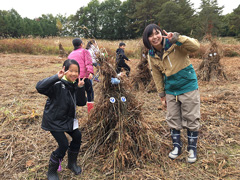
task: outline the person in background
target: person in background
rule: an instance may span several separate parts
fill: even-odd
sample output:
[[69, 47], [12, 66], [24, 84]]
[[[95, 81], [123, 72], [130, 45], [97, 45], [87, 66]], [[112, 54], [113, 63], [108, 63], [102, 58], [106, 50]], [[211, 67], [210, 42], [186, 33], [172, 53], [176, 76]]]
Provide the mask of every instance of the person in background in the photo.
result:
[[[80, 38], [76, 38], [74, 39], [73, 39], [72, 43], [74, 47], [74, 50], [69, 54], [68, 59], [73, 59], [77, 61], [80, 67], [80, 79], [83, 79], [84, 77], [85, 86], [85, 90], [87, 93], [87, 104], [91, 104], [92, 101], [94, 101], [93, 87], [92, 86], [91, 79], [92, 79], [94, 74], [93, 70], [92, 59], [91, 55], [87, 49], [82, 48], [83, 44], [82, 40]], [[88, 107], [90, 107], [89, 105]]]
[[[45, 105], [41, 127], [45, 130], [50, 132], [57, 142], [59, 147], [54, 151], [52, 153], [50, 157], [49, 164], [48, 172], [47, 174], [48, 180], [58, 180], [59, 178], [57, 172], [58, 169], [61, 170], [61, 162], [63, 159], [67, 150], [68, 150], [68, 168], [73, 171], [76, 175], [81, 173], [81, 168], [77, 164], [77, 159], [81, 143], [81, 139], [82, 135], [78, 128], [78, 121], [76, 118], [76, 106], [84, 106], [86, 103], [86, 99], [84, 87], [84, 79], [80, 80], [79, 76], [80, 70], [78, 63], [74, 60], [68, 59], [63, 64], [62, 68], [57, 74], [42, 80], [37, 83], [36, 88], [39, 93], [47, 96], [48, 98]], [[65, 133], [69, 134], [72, 138], [70, 145], [66, 136]]]
[[197, 77], [193, 67], [190, 62], [188, 54], [197, 51], [200, 47], [200, 43], [195, 39], [181, 35], [176, 32], [167, 32], [155, 24], [149, 24], [145, 29], [143, 33], [143, 42], [145, 46], [149, 51], [149, 56], [152, 69], [152, 75], [161, 99], [162, 104], [167, 108], [167, 114], [166, 119], [170, 129], [173, 145], [173, 150], [169, 154], [169, 158], [176, 159], [181, 154], [182, 144], [180, 137], [181, 129], [185, 128], [187, 129], [188, 145], [187, 149], [189, 153], [187, 162], [194, 163], [197, 159], [197, 145], [198, 133], [200, 126], [200, 96], [199, 94]]
[[119, 42], [119, 47], [116, 51], [116, 71], [118, 75], [120, 73], [122, 68], [124, 68], [125, 72], [126, 70], [126, 75], [129, 76], [130, 72], [130, 67], [126, 64], [125, 60], [129, 61], [131, 60], [127, 58], [124, 52], [126, 45], [125, 43], [121, 42], [120, 44]]
[[99, 68], [100, 64], [97, 61], [97, 55], [100, 55], [100, 52], [96, 42], [93, 38], [92, 40], [88, 41], [86, 48], [89, 52], [91, 54], [93, 66], [95, 66], [97, 70], [96, 74], [95, 72], [96, 76], [93, 77], [93, 80], [97, 82], [99, 82], [99, 78], [98, 80], [99, 74]]

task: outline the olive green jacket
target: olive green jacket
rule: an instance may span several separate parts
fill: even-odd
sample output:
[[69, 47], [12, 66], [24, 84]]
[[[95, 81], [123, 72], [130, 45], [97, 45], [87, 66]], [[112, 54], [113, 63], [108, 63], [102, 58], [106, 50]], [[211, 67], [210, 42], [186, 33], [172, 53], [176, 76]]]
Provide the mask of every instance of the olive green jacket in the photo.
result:
[[[197, 78], [194, 70], [191, 64], [189, 57], [189, 53], [197, 51], [200, 47], [200, 43], [195, 39], [185, 36], [180, 35], [175, 32], [171, 42], [169, 40], [164, 38], [163, 48], [163, 53], [162, 58], [157, 55], [158, 52], [155, 50], [149, 50], [149, 60], [150, 66], [155, 84], [159, 93], [160, 97], [164, 97], [166, 93], [178, 95], [187, 92], [191, 91], [198, 88], [197, 85]], [[168, 89], [164, 89], [167, 82], [168, 84]], [[190, 76], [192, 77], [179, 77], [183, 75], [186, 76]], [[186, 78], [189, 80], [183, 80]]]

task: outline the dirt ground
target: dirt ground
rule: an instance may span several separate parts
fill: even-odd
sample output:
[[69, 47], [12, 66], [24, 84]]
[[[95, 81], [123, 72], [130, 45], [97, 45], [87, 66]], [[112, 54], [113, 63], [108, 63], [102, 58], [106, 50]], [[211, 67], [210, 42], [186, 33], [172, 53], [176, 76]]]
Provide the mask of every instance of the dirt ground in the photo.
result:
[[[198, 161], [191, 165], [185, 162], [187, 154], [185, 151], [178, 160], [173, 161], [167, 158], [168, 154], [166, 153], [161, 165], [151, 163], [145, 164], [143, 168], [134, 167], [124, 172], [119, 171], [115, 172], [100, 172], [100, 159], [94, 157], [92, 161], [84, 162], [81, 161], [81, 156], [85, 154], [82, 148], [79, 157], [79, 162], [82, 166], [83, 170], [83, 174], [77, 177], [66, 169], [66, 160], [63, 161], [63, 171], [59, 173], [60, 179], [115, 179], [156, 179], [240, 179], [240, 117], [239, 113], [240, 83], [240, 57], [235, 57], [229, 58], [225, 57], [220, 60], [229, 81], [203, 82], [199, 80], [199, 87], [201, 95], [201, 121], [202, 127], [200, 131], [198, 147]], [[0, 156], [0, 179], [46, 179], [46, 175], [50, 153], [56, 148], [57, 144], [48, 132], [41, 129], [41, 118], [46, 99], [43, 95], [38, 94], [35, 88], [36, 83], [40, 80], [56, 73], [60, 70], [64, 59], [54, 56], [14, 54], [0, 54]], [[165, 121], [166, 112], [158, 109], [160, 104], [160, 100], [157, 93], [149, 93], [142, 91], [134, 92], [138, 101], [143, 102], [142, 114], [145, 120], [152, 123], [156, 123], [156, 128], [164, 130], [165, 138], [170, 150], [171, 148], [171, 141], [168, 127]], [[83, 142], [87, 140], [84, 137], [85, 130], [83, 127], [88, 119], [87, 107], [81, 107], [78, 109], [80, 126], [82, 128]], [[136, 73], [136, 67], [139, 60], [132, 60], [128, 63], [132, 69], [131, 74]], [[195, 69], [200, 65], [202, 59], [190, 59]], [[96, 98], [97, 96], [97, 83], [94, 86]], [[186, 143], [186, 135], [183, 133], [184, 142]]]

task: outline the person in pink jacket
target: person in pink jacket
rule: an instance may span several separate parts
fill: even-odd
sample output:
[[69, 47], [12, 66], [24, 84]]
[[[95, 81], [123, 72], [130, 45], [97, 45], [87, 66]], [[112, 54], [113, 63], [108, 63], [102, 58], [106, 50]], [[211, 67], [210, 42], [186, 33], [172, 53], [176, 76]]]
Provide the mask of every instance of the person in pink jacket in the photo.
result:
[[82, 47], [83, 44], [81, 39], [80, 38], [77, 38], [73, 39], [72, 43], [74, 47], [74, 50], [69, 54], [68, 59], [73, 59], [77, 61], [80, 67], [80, 75], [79, 75], [81, 80], [84, 79], [85, 85], [85, 89], [87, 93], [87, 100], [88, 102], [92, 102], [94, 99], [93, 93], [93, 89], [92, 84], [90, 80], [92, 79], [94, 74], [92, 60], [91, 53], [90, 55], [89, 51], [83, 48]]

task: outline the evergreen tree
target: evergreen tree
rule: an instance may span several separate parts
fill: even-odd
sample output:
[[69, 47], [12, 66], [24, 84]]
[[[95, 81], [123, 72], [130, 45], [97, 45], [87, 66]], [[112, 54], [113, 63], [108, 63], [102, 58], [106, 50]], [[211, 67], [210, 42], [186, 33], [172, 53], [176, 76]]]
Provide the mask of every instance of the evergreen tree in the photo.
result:
[[7, 21], [8, 23], [7, 19], [7, 16], [8, 12], [4, 10], [2, 10], [4, 11], [0, 10], [0, 37], [7, 37], [8, 35], [8, 26]]
[[120, 39], [133, 39], [142, 35], [142, 34], [138, 32], [138, 33], [134, 31], [134, 27], [133, 25], [136, 20], [137, 22], [137, 18], [132, 15], [136, 12], [135, 5], [135, 0], [126, 0], [128, 1], [124, 1], [120, 8], [121, 8], [121, 15], [122, 21], [126, 24], [120, 27], [124, 27], [124, 31], [122, 28], [121, 33], [119, 40]]
[[42, 35], [46, 33], [43, 32], [43, 30], [40, 24], [40, 20], [41, 19], [37, 18], [33, 20], [31, 24], [32, 26], [31, 30], [32, 32], [32, 36], [35, 37], [40, 36], [44, 36]]
[[130, 17], [135, 20], [131, 26], [134, 31], [139, 35], [142, 35], [142, 33], [144, 29], [148, 24], [153, 23], [158, 23], [155, 18], [156, 14], [161, 10], [161, 5], [167, 1], [168, 0], [133, 0], [133, 2], [135, 5], [135, 12]]
[[32, 31], [33, 27], [33, 23], [32, 22], [34, 21], [28, 18], [24, 18], [23, 21], [23, 36], [25, 37], [29, 36], [33, 34], [33, 29]]
[[109, 39], [113, 40], [114, 39], [118, 39], [118, 28], [122, 26], [121, 21], [119, 18], [121, 17], [121, 13], [120, 9], [121, 1], [119, 0], [107, 0], [103, 2], [102, 2], [100, 6], [100, 8], [101, 14], [99, 19], [100, 21], [100, 26], [101, 38], [105, 39]]
[[221, 23], [222, 25], [220, 29], [220, 35], [224, 37], [227, 36], [233, 36], [236, 34], [230, 29], [232, 29], [230, 23], [230, 19], [232, 15], [231, 14], [227, 14], [227, 15], [221, 17], [221, 21], [223, 23]]
[[85, 8], [83, 7], [81, 7], [76, 13], [75, 15], [72, 15], [68, 17], [68, 22], [67, 27], [71, 36], [80, 37], [87, 37], [88, 35], [89, 34], [85, 32], [85, 28], [87, 23], [87, 19], [85, 13]]
[[196, 13], [192, 7], [192, 3], [188, 0], [127, 0], [123, 2], [119, 0], [106, 0], [101, 3], [97, 0], [93, 0], [85, 7], [80, 7], [76, 14], [68, 17], [62, 15], [58, 15], [55, 17], [51, 14], [43, 15], [37, 19], [22, 18], [17, 12], [16, 10], [12, 9], [9, 11], [0, 10], [0, 37], [13, 37], [18, 38], [23, 36], [27, 37], [28, 35], [46, 37], [51, 36], [71, 36], [102, 39], [109, 39], [113, 40], [118, 39], [131, 39], [141, 37], [143, 31], [148, 24], [155, 23], [167, 31], [178, 32], [185, 35], [191, 35], [200, 38], [207, 34], [222, 36], [240, 36], [240, 4], [232, 13], [222, 16], [222, 11], [223, 7], [219, 7], [216, 0], [201, 0], [200, 11]]
[[232, 33], [233, 31], [232, 35], [235, 36], [240, 37], [240, 22], [239, 24], [240, 20], [240, 4], [236, 9], [235, 8], [229, 17], [229, 26], [230, 26], [229, 28]]
[[219, 7], [217, 1], [218, 0], [202, 0], [200, 8], [200, 11], [198, 15], [198, 21], [199, 25], [196, 30], [197, 30], [197, 35], [200, 37], [202, 37], [208, 34], [216, 36], [219, 35], [220, 30], [221, 26], [221, 15], [223, 7]]
[[57, 25], [56, 27], [57, 22], [56, 18], [51, 14], [47, 14], [49, 15], [41, 15], [43, 16], [39, 18], [39, 22], [42, 29], [43, 34], [40, 36], [44, 37], [53, 36], [57, 36], [58, 32]]
[[21, 17], [17, 12], [15, 9], [12, 9], [6, 14], [4, 19], [6, 20], [6, 34], [12, 37], [17, 38], [22, 36], [23, 32], [23, 22]]
[[98, 0], [92, 0], [84, 10], [84, 15], [85, 13], [86, 19], [85, 26], [87, 27], [86, 31], [88, 31], [88, 34], [89, 38], [94, 38], [92, 37], [99, 38], [100, 38], [99, 25], [99, 18], [100, 14], [99, 7], [100, 9], [100, 4]]

